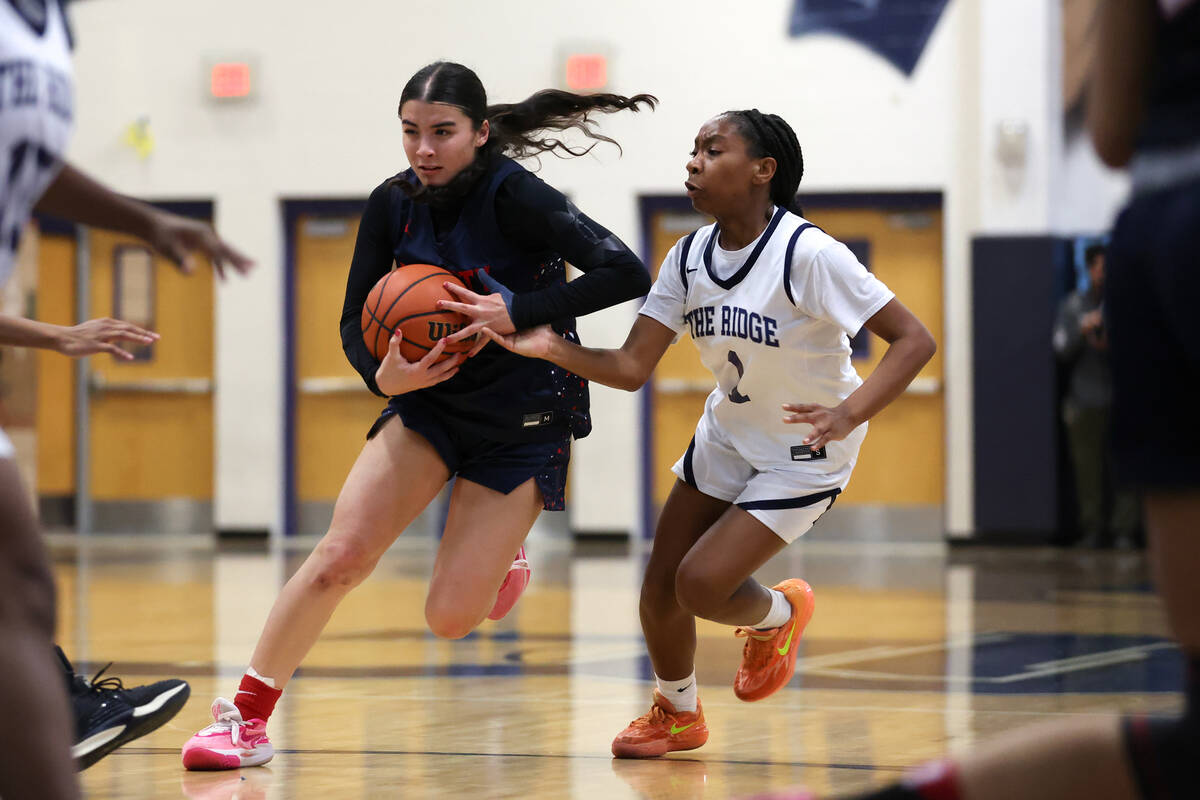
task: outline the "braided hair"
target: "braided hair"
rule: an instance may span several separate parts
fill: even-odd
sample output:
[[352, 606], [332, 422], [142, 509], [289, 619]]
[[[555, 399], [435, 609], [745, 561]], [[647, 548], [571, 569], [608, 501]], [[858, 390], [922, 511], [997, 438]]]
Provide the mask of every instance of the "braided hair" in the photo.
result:
[[796, 199], [796, 194], [804, 172], [803, 154], [795, 132], [782, 118], [774, 114], [765, 114], [757, 109], [727, 111], [724, 116], [734, 123], [748, 146], [748, 153], [751, 158], [773, 157], [778, 165], [770, 185], [770, 198], [774, 204], [802, 217], [802, 210]]
[[[477, 150], [475, 161], [442, 187], [429, 187], [402, 181], [401, 188], [411, 199], [434, 203], [462, 196], [488, 168], [493, 156], [503, 154], [519, 159], [548, 152], [564, 158], [585, 155], [600, 141], [620, 146], [615, 140], [598, 132], [589, 116], [591, 112], [611, 113], [622, 110], [639, 111], [642, 104], [653, 110], [658, 101], [653, 95], [639, 94], [629, 97], [612, 93], [581, 94], [552, 89], [539, 91], [519, 103], [487, 105], [486, 91], [476, 73], [466, 66], [454, 62], [438, 61], [423, 67], [404, 85], [397, 113], [409, 99], [448, 104], [459, 108], [472, 122], [477, 131], [487, 119], [490, 129], [488, 141]], [[589, 146], [573, 148], [559, 138], [541, 135], [547, 131], [563, 132], [574, 128], [593, 141]]]

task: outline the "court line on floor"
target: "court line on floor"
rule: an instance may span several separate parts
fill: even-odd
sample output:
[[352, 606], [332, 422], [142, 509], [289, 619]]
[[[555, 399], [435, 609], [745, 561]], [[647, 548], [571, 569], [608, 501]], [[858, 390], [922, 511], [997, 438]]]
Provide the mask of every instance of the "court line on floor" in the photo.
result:
[[[424, 694], [405, 695], [369, 693], [360, 697], [372, 701], [463, 703], [467, 701], [475, 703], [523, 704], [560, 706], [566, 703], [576, 706], [613, 707], [614, 701], [610, 698], [585, 699], [581, 698], [547, 697], [540, 695], [476, 696], [458, 695], [449, 697]], [[774, 702], [773, 709], [782, 711], [894, 712], [932, 714], [945, 714], [946, 710], [941, 701], [947, 693], [930, 691], [939, 704], [927, 708], [906, 706], [900, 707], [869, 705], [836, 705], [813, 702], [810, 691], [858, 692], [862, 691], [889, 692], [894, 690], [828, 689], [785, 689], [788, 693], [805, 691], [805, 698], [789, 704]], [[1116, 712], [1110, 709], [1069, 711], [971, 708], [970, 713], [980, 715], [1055, 717], [1110, 717]], [[704, 701], [705, 708], [748, 709], [747, 703], [712, 700], [706, 697]], [[304, 691], [303, 699], [346, 700], [346, 694]], [[971, 698], [994, 698], [999, 696], [991, 694], [978, 695], [971, 693]], [[1173, 693], [1154, 693], [1154, 697], [1175, 698]], [[654, 685], [648, 681], [639, 681], [648, 687]], [[1139, 695], [1139, 702], [1145, 701], [1144, 695]], [[1039, 699], [1048, 695], [1031, 695]]]
[[[315, 748], [311, 749], [275, 749], [276, 755], [393, 756], [504, 758], [554, 759], [569, 760], [575, 759], [619, 761], [609, 754], [537, 753], [487, 753], [473, 752], [373, 749], [349, 749]], [[909, 766], [831, 763], [818, 762], [715, 758], [711, 759], [687, 758], [664, 758], [649, 762], [645, 760], [625, 760], [629, 763], [699, 763], [707, 765], [725, 765], [767, 767], [794, 767], [889, 772], [905, 772]], [[111, 755], [178, 755], [178, 748], [142, 748], [124, 747]]]

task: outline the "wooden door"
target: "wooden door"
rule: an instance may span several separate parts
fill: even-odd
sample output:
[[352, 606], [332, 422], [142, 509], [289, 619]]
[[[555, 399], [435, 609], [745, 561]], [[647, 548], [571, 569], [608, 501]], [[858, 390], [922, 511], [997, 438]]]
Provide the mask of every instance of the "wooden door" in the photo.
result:
[[197, 530], [212, 527], [213, 467], [213, 274], [210, 264], [199, 256], [194, 274], [187, 275], [131, 237], [104, 231], [90, 230], [90, 318], [110, 316], [134, 321], [161, 334], [160, 341], [136, 351], [136, 361], [121, 361], [105, 355], [90, 357], [88, 438], [90, 487], [96, 529]]
[[366, 433], [386, 402], [369, 391], [342, 351], [339, 328], [345, 288], [359, 222], [358, 213], [313, 213], [298, 214], [289, 226], [294, 255], [295, 305], [295, 398], [294, 463], [296, 507], [294, 529], [302, 533], [324, 533], [331, 518], [333, 505], [344, 481], [365, 440]]

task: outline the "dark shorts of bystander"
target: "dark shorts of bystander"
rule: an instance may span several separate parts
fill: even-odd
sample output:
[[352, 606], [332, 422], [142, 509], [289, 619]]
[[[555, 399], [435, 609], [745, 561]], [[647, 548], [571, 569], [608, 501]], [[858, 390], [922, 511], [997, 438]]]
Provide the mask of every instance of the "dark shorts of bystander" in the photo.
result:
[[1121, 483], [1141, 489], [1184, 489], [1200, 487], [1200, 334], [1200, 180], [1182, 186], [1134, 198], [1118, 218], [1110, 246], [1105, 308], [1113, 376], [1112, 441], [1115, 476]]

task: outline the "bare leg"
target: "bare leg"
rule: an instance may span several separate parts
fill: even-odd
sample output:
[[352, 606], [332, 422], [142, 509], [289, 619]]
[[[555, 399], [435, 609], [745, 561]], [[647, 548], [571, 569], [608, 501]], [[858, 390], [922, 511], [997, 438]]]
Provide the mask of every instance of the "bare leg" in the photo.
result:
[[1150, 555], [1171, 631], [1185, 652], [1193, 657], [1200, 655], [1200, 577], [1200, 491], [1174, 493], [1156, 492], [1145, 496], [1145, 514], [1151, 549]]
[[786, 543], [750, 514], [677, 481], [663, 509], [642, 587], [640, 609], [643, 629], [655, 674], [666, 680], [682, 680], [694, 670], [696, 616], [732, 625], [751, 625], [763, 618], [771, 607], [769, 592], [749, 576], [784, 547]]
[[[972, 754], [960, 766], [965, 800], [996, 800], [1021, 796], [1034, 800], [1074, 796], [1109, 800], [1130, 800], [1138, 797], [1118, 720], [1080, 721], [1013, 733]], [[1200, 583], [1195, 579], [1200, 572], [1200, 493], [1157, 493], [1146, 496], [1145, 508], [1151, 557], [1169, 624], [1186, 655], [1194, 659], [1200, 652]]]
[[13, 460], [0, 458], [0, 568], [0, 676], [0, 703], [10, 723], [0, 727], [0, 795], [7, 800], [41, 799], [54, 800], [77, 798], [79, 794], [70, 747], [74, 739], [74, 727], [60, 666], [52, 649], [55, 620], [55, 591], [48, 558]]
[[433, 570], [425, 612], [430, 629], [439, 637], [457, 639], [467, 635], [484, 620], [496, 599], [496, 594], [512, 563], [513, 555], [527, 536], [543, 507], [543, 497], [532, 478], [506, 495], [460, 477], [455, 484], [446, 525]]
[[[1055, 800], [1069, 796], [1101, 800], [1136, 800], [1140, 795], [1118, 718], [1069, 721], [1015, 731], [982, 746], [958, 762], [959, 784], [964, 800], [1007, 800], [1018, 797], [1030, 800]], [[1188, 659], [1200, 657], [1200, 584], [1194, 577], [1200, 573], [1200, 491], [1174, 493], [1156, 492], [1146, 495], [1145, 510], [1152, 563], [1170, 626]]]
[[1119, 719], [1111, 718], [1073, 720], [1014, 731], [986, 744], [970, 754], [959, 765], [960, 784], [964, 800], [1011, 800], [1018, 797], [1030, 800], [1055, 800], [1078, 797], [1093, 800], [1134, 800], [1138, 798], [1125, 751]]
[[693, 672], [696, 645], [695, 617], [679, 603], [676, 591], [676, 576], [679, 565], [696, 542], [731, 504], [702, 493], [681, 481], [676, 481], [662, 510], [656, 530], [641, 589], [640, 614], [643, 632], [655, 674], [665, 680], [682, 680]]
[[724, 624], [749, 626], [761, 620], [771, 608], [770, 592], [751, 577], [755, 571], [786, 546], [784, 540], [751, 514], [732, 505], [694, 545], [680, 565], [676, 579], [676, 591], [683, 605], [697, 616]]
[[341, 599], [371, 573], [383, 553], [438, 493], [448, 478], [448, 470], [428, 441], [404, 427], [396, 418], [365, 444], [338, 497], [330, 529], [281, 592], [274, 605], [249, 664], [260, 674], [274, 679], [277, 688], [283, 688], [319, 636]]

